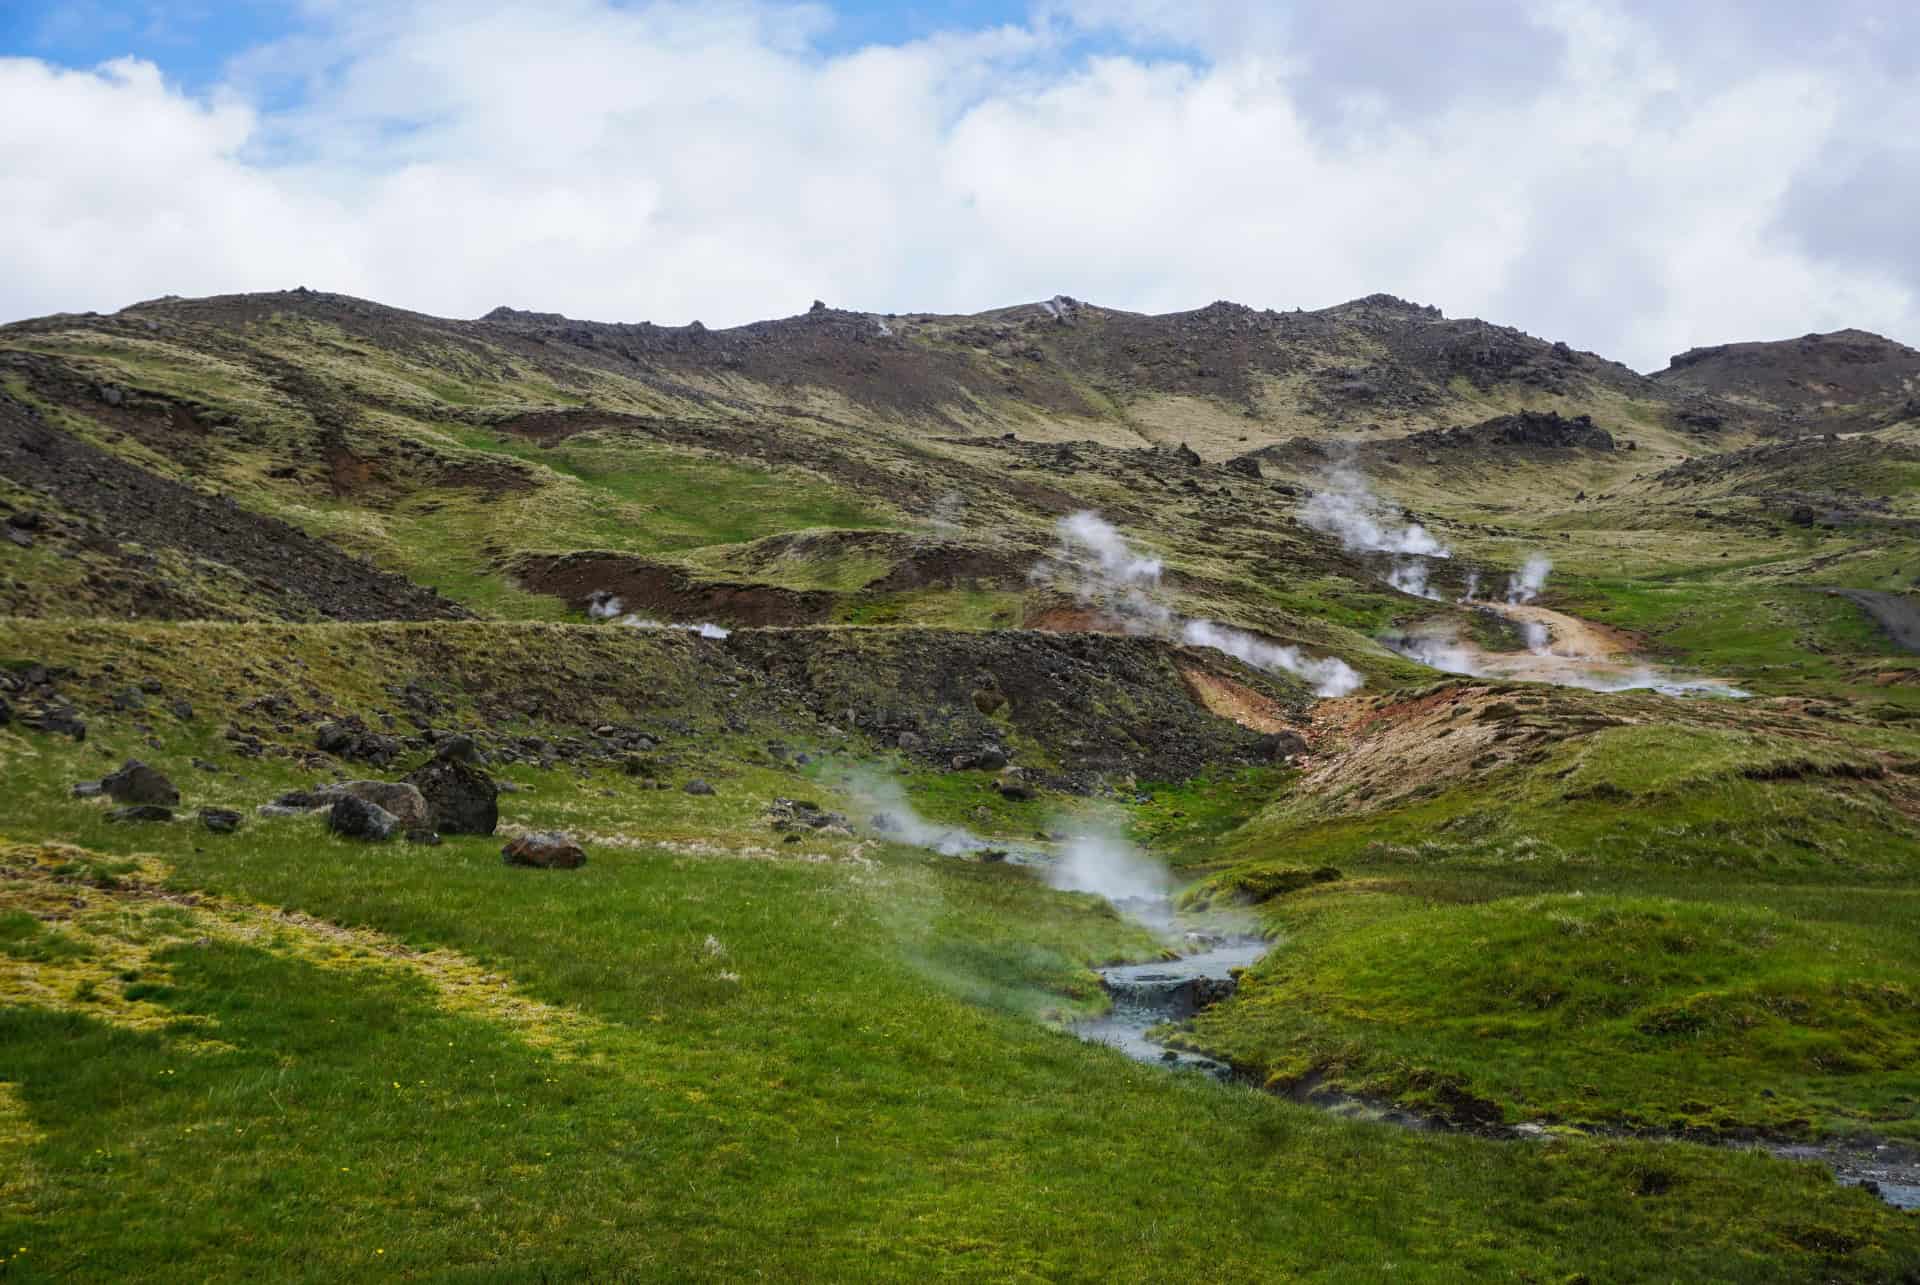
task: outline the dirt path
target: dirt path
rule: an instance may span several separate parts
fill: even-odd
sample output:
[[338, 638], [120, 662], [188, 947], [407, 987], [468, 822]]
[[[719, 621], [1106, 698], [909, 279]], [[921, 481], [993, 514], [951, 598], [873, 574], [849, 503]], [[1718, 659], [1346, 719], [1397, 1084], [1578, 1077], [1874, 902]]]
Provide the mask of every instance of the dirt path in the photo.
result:
[[1920, 652], [1920, 605], [1905, 595], [1885, 591], [1832, 588], [1825, 590], [1828, 594], [1849, 599], [1868, 613], [1899, 646], [1911, 652]]

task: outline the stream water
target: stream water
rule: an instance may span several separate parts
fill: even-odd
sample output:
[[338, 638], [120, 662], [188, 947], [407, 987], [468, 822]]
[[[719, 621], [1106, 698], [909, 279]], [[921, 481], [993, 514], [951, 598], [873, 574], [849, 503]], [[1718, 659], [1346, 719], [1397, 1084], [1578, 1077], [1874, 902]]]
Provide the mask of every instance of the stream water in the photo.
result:
[[1224, 1080], [1232, 1073], [1228, 1065], [1203, 1056], [1167, 1048], [1150, 1039], [1147, 1032], [1163, 1023], [1183, 1021], [1201, 1009], [1230, 995], [1236, 987], [1234, 972], [1256, 962], [1269, 946], [1265, 940], [1253, 937], [1229, 937], [1194, 943], [1201, 948], [1172, 961], [1111, 966], [1098, 971], [1113, 1004], [1108, 1014], [1076, 1024], [1074, 1031], [1083, 1039], [1111, 1046], [1139, 1061], [1204, 1071]]
[[[1109, 1013], [1074, 1024], [1072, 1031], [1083, 1040], [1109, 1046], [1140, 1062], [1206, 1074], [1223, 1081], [1233, 1078], [1231, 1066], [1203, 1055], [1166, 1047], [1148, 1034], [1161, 1025], [1184, 1022], [1205, 1007], [1230, 997], [1237, 988], [1237, 973], [1257, 962], [1272, 945], [1266, 939], [1229, 929], [1213, 931], [1203, 927], [1186, 931], [1179, 941], [1185, 952], [1173, 960], [1114, 965], [1097, 970], [1113, 1003]], [[1825, 1163], [1840, 1183], [1864, 1187], [1898, 1209], [1920, 1209], [1920, 1151], [1898, 1146], [1867, 1143], [1818, 1145], [1771, 1142], [1737, 1142], [1726, 1145], [1753, 1147], [1786, 1159]], [[1407, 1127], [1449, 1127], [1443, 1122], [1349, 1097], [1316, 1095], [1308, 1101], [1331, 1112]], [[1517, 1141], [1544, 1141], [1553, 1135], [1537, 1124], [1478, 1130], [1486, 1136]], [[1152, 907], [1124, 906], [1165, 933], [1171, 910], [1162, 903]]]

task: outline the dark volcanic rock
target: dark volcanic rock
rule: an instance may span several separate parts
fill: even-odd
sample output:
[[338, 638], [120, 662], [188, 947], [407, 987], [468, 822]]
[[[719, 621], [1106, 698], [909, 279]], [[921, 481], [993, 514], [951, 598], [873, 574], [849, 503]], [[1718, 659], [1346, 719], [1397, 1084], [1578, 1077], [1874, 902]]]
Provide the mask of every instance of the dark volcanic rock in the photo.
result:
[[716, 793], [714, 787], [704, 780], [696, 778], [687, 782], [683, 787], [684, 792], [690, 795], [703, 796], [710, 796]]
[[1406, 446], [1430, 449], [1465, 449], [1491, 447], [1578, 448], [1606, 451], [1615, 450], [1615, 440], [1609, 432], [1596, 426], [1589, 415], [1564, 417], [1554, 412], [1523, 411], [1518, 413], [1494, 418], [1469, 427], [1455, 427], [1412, 434], [1403, 441]]
[[950, 762], [954, 771], [982, 770], [987, 771], [999, 771], [1007, 766], [1008, 760], [1005, 752], [996, 746], [988, 746], [980, 749], [955, 755]]
[[383, 841], [391, 838], [401, 827], [401, 823], [393, 814], [374, 804], [349, 794], [344, 794], [335, 800], [328, 814], [328, 826], [330, 831], [343, 837], [372, 841]]
[[100, 784], [104, 792], [117, 802], [125, 804], [149, 804], [170, 805], [177, 804], [180, 799], [179, 791], [164, 774], [138, 760], [129, 760], [117, 771], [103, 778]]
[[17, 721], [23, 726], [33, 730], [48, 733], [67, 735], [77, 742], [82, 742], [86, 739], [87, 725], [72, 707], [55, 699], [35, 708], [22, 708], [16, 712]]
[[[289, 524], [152, 473], [46, 421], [34, 408], [0, 391], [0, 477], [39, 491], [68, 511], [85, 514], [104, 551], [134, 546], [153, 551], [172, 550], [222, 566], [239, 582], [258, 587], [252, 601], [264, 611], [290, 619], [321, 618], [373, 620], [460, 618], [470, 613], [430, 591], [379, 569]], [[102, 579], [114, 615], [130, 612], [149, 619], [190, 618], [210, 614], [192, 584], [175, 583], [153, 565], [120, 554], [119, 574]], [[57, 397], [64, 393], [53, 362], [29, 358], [28, 369], [50, 382], [42, 391]]]
[[1309, 745], [1300, 734], [1290, 731], [1283, 731], [1269, 734], [1262, 739], [1261, 748], [1276, 762], [1308, 752]]
[[583, 866], [587, 859], [584, 850], [568, 836], [553, 831], [518, 836], [502, 848], [504, 864], [546, 869], [574, 869]]
[[226, 809], [202, 808], [199, 815], [204, 826], [208, 831], [218, 834], [228, 834], [238, 829], [243, 819], [239, 812]]
[[321, 751], [341, 758], [370, 763], [378, 767], [387, 767], [403, 749], [397, 738], [374, 732], [358, 717], [350, 716], [321, 725], [315, 732], [315, 746]]
[[155, 804], [139, 804], [114, 809], [107, 814], [107, 821], [119, 823], [150, 822], [169, 822], [173, 820], [174, 815], [170, 808]]
[[432, 760], [406, 777], [404, 782], [415, 787], [427, 802], [431, 828], [441, 833], [490, 835], [498, 824], [497, 786], [478, 764], [483, 760], [469, 738], [456, 736], [442, 743]]

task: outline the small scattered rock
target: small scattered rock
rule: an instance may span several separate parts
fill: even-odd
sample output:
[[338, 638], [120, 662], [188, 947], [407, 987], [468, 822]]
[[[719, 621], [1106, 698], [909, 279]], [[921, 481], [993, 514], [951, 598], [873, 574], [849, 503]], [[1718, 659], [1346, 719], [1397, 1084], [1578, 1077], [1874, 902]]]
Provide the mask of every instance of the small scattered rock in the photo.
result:
[[242, 822], [242, 815], [238, 811], [214, 808], [202, 808], [199, 815], [203, 825], [208, 831], [218, 834], [229, 834], [237, 830]]
[[180, 799], [179, 791], [164, 774], [139, 760], [128, 760], [119, 770], [103, 778], [100, 783], [102, 790], [117, 802], [125, 804], [147, 804], [170, 805], [177, 804]]
[[71, 797], [78, 799], [88, 799], [100, 797], [104, 792], [102, 784], [97, 781], [75, 783], [71, 788]]
[[17, 711], [16, 716], [21, 725], [35, 731], [67, 735], [77, 742], [84, 742], [88, 727], [72, 707], [59, 701], [52, 701], [36, 709]]
[[137, 804], [114, 809], [107, 814], [107, 820], [118, 823], [149, 822], [171, 822], [175, 817], [170, 808], [156, 804]]
[[978, 712], [989, 718], [1008, 704], [1006, 696], [996, 688], [976, 688], [971, 693], [970, 699]]
[[1309, 746], [1303, 736], [1293, 731], [1280, 731], [1263, 736], [1258, 745], [1259, 753], [1270, 761], [1279, 762], [1308, 752]]
[[407, 831], [404, 836], [406, 843], [424, 846], [440, 846], [443, 842], [440, 835], [434, 831], [415, 828]]
[[713, 796], [716, 792], [714, 787], [703, 779], [696, 778], [687, 782], [683, 787], [683, 791], [689, 795], [702, 796]]
[[955, 755], [951, 761], [953, 770], [958, 771], [974, 770], [999, 771], [1007, 766], [1008, 760], [1005, 752], [997, 747], [989, 746], [977, 751]]
[[385, 768], [401, 753], [401, 744], [396, 738], [373, 732], [359, 717], [349, 717], [323, 724], [316, 730], [314, 744], [320, 751], [345, 759], [367, 762]]
[[547, 869], [574, 869], [583, 866], [587, 859], [584, 850], [568, 836], [553, 831], [525, 835], [515, 838], [503, 847], [502, 855], [505, 864]]

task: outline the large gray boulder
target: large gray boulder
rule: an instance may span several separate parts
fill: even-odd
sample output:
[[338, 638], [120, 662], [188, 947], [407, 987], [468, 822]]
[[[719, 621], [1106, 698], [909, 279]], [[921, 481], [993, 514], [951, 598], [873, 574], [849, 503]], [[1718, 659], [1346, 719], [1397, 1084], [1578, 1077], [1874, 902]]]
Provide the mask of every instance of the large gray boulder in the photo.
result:
[[434, 829], [429, 804], [419, 789], [410, 783], [372, 780], [353, 780], [328, 785], [311, 792], [311, 797], [321, 804], [333, 805], [342, 797], [351, 797], [378, 807], [397, 819], [402, 829]]
[[328, 826], [332, 832], [343, 837], [371, 841], [384, 841], [393, 837], [402, 827], [400, 821], [393, 814], [374, 804], [349, 794], [343, 794], [336, 799], [328, 813]]

